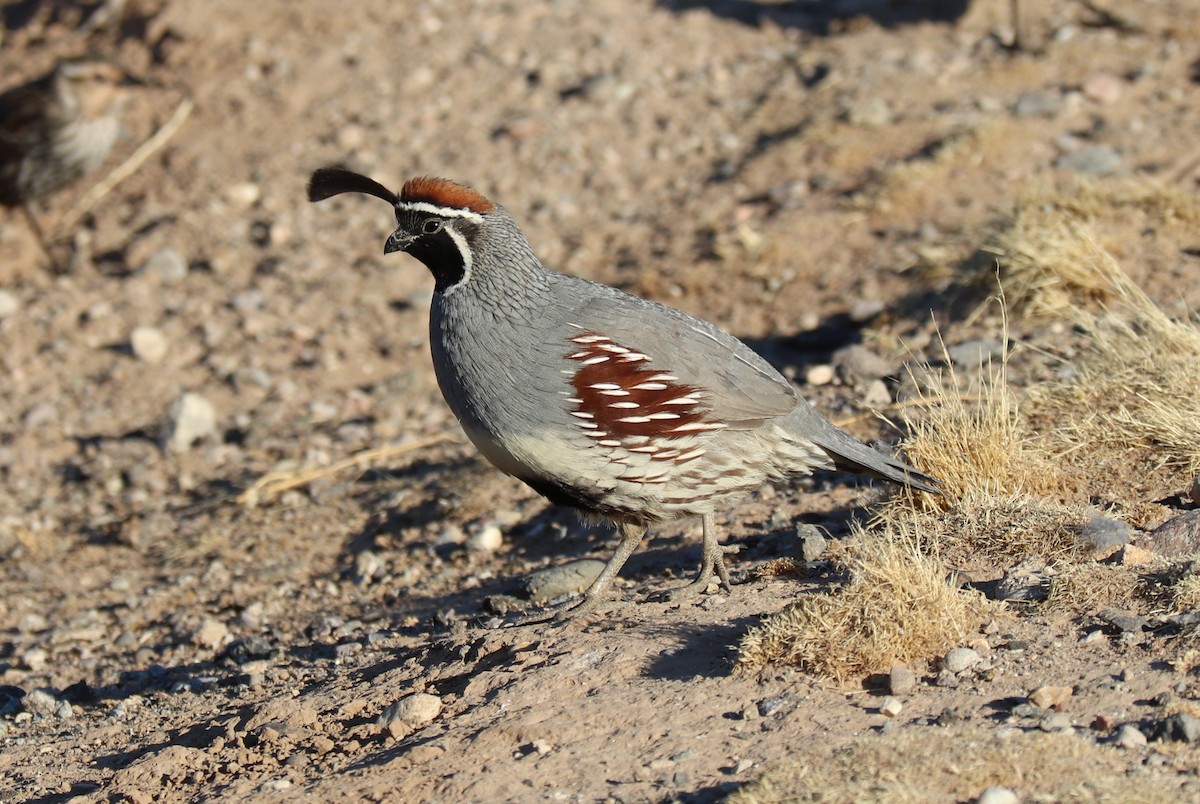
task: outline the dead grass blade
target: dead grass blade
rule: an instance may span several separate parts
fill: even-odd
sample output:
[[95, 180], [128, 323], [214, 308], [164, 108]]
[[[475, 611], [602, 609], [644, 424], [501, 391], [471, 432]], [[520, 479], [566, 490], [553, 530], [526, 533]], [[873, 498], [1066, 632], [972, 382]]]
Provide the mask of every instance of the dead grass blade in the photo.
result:
[[292, 472], [274, 472], [266, 474], [235, 498], [240, 505], [252, 508], [289, 490], [303, 486], [315, 480], [354, 468], [361, 469], [372, 464], [445, 442], [458, 442], [448, 434], [440, 434], [433, 437], [366, 450], [327, 466], [310, 468]]

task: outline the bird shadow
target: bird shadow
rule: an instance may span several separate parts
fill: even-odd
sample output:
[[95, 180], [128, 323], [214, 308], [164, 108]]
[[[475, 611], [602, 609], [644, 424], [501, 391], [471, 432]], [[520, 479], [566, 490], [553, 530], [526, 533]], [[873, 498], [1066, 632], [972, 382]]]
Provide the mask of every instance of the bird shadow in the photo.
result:
[[756, 28], [771, 25], [786, 29], [799, 30], [818, 36], [827, 36], [837, 33], [851, 20], [869, 19], [885, 29], [925, 22], [953, 22], [965, 15], [971, 0], [791, 0], [787, 2], [764, 3], [757, 0], [657, 0], [656, 5], [678, 15], [702, 8], [718, 18]]

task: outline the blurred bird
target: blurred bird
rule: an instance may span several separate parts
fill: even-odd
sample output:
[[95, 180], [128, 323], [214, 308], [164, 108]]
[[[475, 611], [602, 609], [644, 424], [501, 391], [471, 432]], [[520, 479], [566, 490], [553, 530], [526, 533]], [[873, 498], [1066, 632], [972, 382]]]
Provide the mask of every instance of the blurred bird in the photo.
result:
[[120, 131], [119, 115], [127, 98], [127, 85], [139, 83], [113, 63], [96, 59], [62, 61], [47, 75], [0, 94], [0, 205], [22, 209], [44, 252], [49, 256], [48, 243], [31, 207], [31, 202], [56, 192], [99, 167], [109, 155]]

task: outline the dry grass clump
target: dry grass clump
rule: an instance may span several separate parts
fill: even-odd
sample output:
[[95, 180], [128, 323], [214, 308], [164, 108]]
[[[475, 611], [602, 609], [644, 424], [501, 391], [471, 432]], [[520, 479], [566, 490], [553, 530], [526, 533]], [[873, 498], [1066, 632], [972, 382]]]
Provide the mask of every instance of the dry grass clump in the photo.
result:
[[987, 377], [975, 388], [962, 388], [953, 369], [943, 374], [930, 373], [924, 378], [917, 402], [926, 414], [913, 422], [905, 446], [906, 456], [925, 471], [943, 482], [943, 493], [948, 500], [958, 500], [973, 490], [995, 493], [1024, 491], [1039, 487], [1045, 474], [1037, 457], [1026, 454], [1030, 439], [1017, 412], [1017, 406], [1011, 391], [1003, 381], [1003, 371]]
[[[1032, 190], [1019, 199], [1012, 224], [982, 250], [995, 256], [1014, 309], [1024, 313], [1061, 315], [1079, 311], [1081, 302], [1107, 302], [1116, 290], [1106, 273], [1111, 253], [1142, 228], [1179, 229], [1182, 238], [1200, 221], [1200, 206], [1194, 197], [1177, 189], [1160, 187], [1137, 179], [1125, 182], [1079, 180], [1064, 188]], [[1106, 242], [1096, 236], [1096, 231], [1111, 231], [1112, 242]]]
[[958, 591], [947, 580], [943, 562], [920, 551], [915, 533], [899, 522], [877, 534], [857, 530], [853, 545], [839, 561], [850, 577], [846, 585], [827, 595], [806, 596], [747, 633], [740, 643], [737, 667], [745, 671], [776, 663], [796, 665], [812, 673], [842, 682], [889, 668], [893, 663], [920, 663], [960, 643], [980, 625], [987, 603], [977, 594]]
[[1173, 607], [1175, 611], [1184, 612], [1200, 609], [1200, 567], [1196, 563], [1192, 563], [1185, 574], [1175, 583], [1170, 588]]
[[965, 735], [957, 729], [897, 729], [883, 736], [864, 738], [849, 746], [823, 744], [807, 747], [802, 757], [787, 760], [726, 799], [733, 804], [772, 804], [776, 802], [820, 802], [824, 803], [973, 801], [989, 786], [1009, 787], [1027, 801], [1135, 802], [1186, 800], [1194, 794], [1194, 780], [1144, 773], [1129, 775], [1116, 751], [1072, 734], [1032, 732], [1003, 739]]
[[1076, 614], [1092, 613], [1113, 607], [1127, 607], [1137, 594], [1140, 583], [1139, 575], [1130, 568], [1118, 565], [1090, 561], [1081, 563], [1061, 565], [1059, 574], [1051, 578], [1049, 592], [1045, 605], [1049, 608]]
[[[924, 415], [911, 421], [904, 447], [906, 455], [924, 471], [942, 480], [943, 499], [950, 506], [973, 494], [995, 495], [1058, 494], [1069, 484], [1041, 441], [1034, 438], [1019, 410], [1017, 399], [1007, 380], [1007, 360], [980, 367], [975, 377], [964, 383], [947, 358], [947, 368], [940, 372], [927, 368], [922, 375], [915, 375], [916, 405]], [[1007, 342], [1006, 324], [1003, 338]]]
[[1192, 475], [1200, 469], [1200, 329], [1185, 322], [1169, 321], [1156, 307], [1137, 323], [1129, 324], [1112, 317], [1098, 318], [1093, 332], [1094, 351], [1081, 362], [1077, 376], [1066, 382], [1039, 390], [1035, 398], [1039, 415], [1061, 421], [1057, 435], [1068, 453], [1107, 453], [1119, 460], [1138, 452], [1150, 452], [1154, 464], [1180, 469]]
[[1067, 560], [1078, 556], [1082, 550], [1078, 532], [1096, 513], [1081, 505], [1065, 504], [1023, 493], [995, 495], [974, 489], [943, 514], [936, 526], [925, 531], [927, 539], [936, 540], [934, 548], [958, 567], [978, 563], [1006, 567], [1033, 555], [1050, 561]]
[[1046, 435], [1051, 451], [1072, 456], [1077, 467], [1113, 459], [1127, 462], [1131, 452], [1151, 452], [1159, 466], [1176, 467], [1192, 473], [1200, 471], [1200, 393], [1200, 328], [1193, 322], [1172, 320], [1133, 282], [1094, 233], [1093, 223], [1135, 214], [1160, 222], [1180, 223], [1193, 228], [1200, 220], [1200, 204], [1185, 194], [1137, 183], [1110, 186], [1082, 183], [1064, 191], [1034, 193], [1021, 203], [1012, 226], [997, 238], [995, 248], [1007, 294], [1016, 310], [1060, 316], [1089, 334], [1092, 348], [1081, 357], [1075, 377], [1030, 391], [1040, 421], [1054, 425]]

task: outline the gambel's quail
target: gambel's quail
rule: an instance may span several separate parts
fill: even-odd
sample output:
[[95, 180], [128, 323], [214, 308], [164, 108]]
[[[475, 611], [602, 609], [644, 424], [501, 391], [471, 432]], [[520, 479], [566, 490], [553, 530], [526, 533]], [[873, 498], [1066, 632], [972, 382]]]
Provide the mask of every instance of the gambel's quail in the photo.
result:
[[115, 64], [96, 59], [62, 61], [48, 75], [0, 94], [0, 205], [22, 207], [44, 250], [47, 244], [29, 206], [30, 202], [53, 193], [96, 169], [108, 156], [119, 134], [119, 114], [126, 98], [125, 85], [136, 82]]
[[425, 264], [436, 280], [429, 327], [433, 362], [442, 394], [471, 440], [489, 461], [554, 502], [615, 521], [621, 539], [615, 553], [575, 607], [558, 611], [560, 617], [593, 609], [651, 524], [696, 515], [703, 520], [703, 555], [699, 576], [672, 596], [705, 590], [714, 572], [728, 590], [729, 579], [714, 523], [714, 512], [768, 481], [827, 468], [876, 476], [936, 494], [936, 480], [861, 443], [823, 419], [772, 366], [736, 338], [691, 315], [588, 280], [545, 269], [509, 212], [470, 188], [441, 178], [416, 178], [406, 182], [398, 195], [371, 179], [337, 167], [315, 171], [307, 188], [311, 202], [353, 191], [375, 196], [393, 205], [398, 226], [385, 242], [384, 254], [404, 250]]

